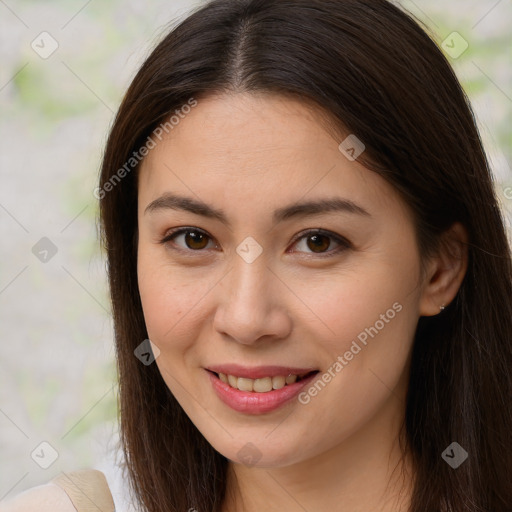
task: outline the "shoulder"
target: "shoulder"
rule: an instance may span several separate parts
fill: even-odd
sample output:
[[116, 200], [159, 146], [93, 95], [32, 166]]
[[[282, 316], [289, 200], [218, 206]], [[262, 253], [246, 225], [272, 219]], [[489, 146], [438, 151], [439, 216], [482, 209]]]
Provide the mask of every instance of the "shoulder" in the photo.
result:
[[29, 512], [33, 511], [44, 512], [75, 512], [79, 510], [90, 510], [92, 505], [97, 509], [106, 512], [114, 512], [115, 508], [113, 499], [105, 475], [100, 471], [93, 469], [84, 469], [67, 473], [63, 472], [46, 484], [28, 489], [10, 500], [0, 504], [0, 512]]
[[63, 489], [50, 481], [49, 483], [33, 487], [0, 504], [0, 512], [71, 512], [77, 511], [69, 497]]

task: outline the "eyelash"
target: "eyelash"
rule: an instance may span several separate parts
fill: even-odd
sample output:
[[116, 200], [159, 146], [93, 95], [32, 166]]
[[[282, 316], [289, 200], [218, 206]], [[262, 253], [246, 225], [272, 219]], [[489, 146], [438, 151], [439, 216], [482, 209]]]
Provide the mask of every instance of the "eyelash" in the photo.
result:
[[[336, 249], [322, 253], [306, 253], [321, 258], [333, 256], [344, 250], [351, 248], [353, 246], [346, 239], [329, 231], [321, 229], [312, 229], [299, 233], [293, 240], [292, 245], [294, 245], [302, 239], [314, 235], [322, 235], [332, 239], [341, 246]], [[184, 227], [182, 228], [177, 228], [167, 233], [164, 238], [159, 241], [162, 245], [166, 245], [179, 235], [189, 232], [195, 232], [204, 235], [213, 241], [213, 238], [209, 236], [207, 232], [201, 229], [192, 227]], [[200, 249], [196, 250], [192, 249], [185, 249], [181, 247], [175, 247], [172, 249], [182, 252], [192, 253], [194, 252], [199, 253], [204, 251], [207, 249]]]

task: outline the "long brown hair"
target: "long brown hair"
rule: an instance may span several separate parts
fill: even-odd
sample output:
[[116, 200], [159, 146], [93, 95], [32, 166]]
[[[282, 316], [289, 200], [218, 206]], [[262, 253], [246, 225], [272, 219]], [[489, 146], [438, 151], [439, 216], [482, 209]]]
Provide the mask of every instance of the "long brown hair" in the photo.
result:
[[[404, 425], [408, 449], [413, 455], [416, 474], [411, 506], [412, 512], [500, 512], [512, 509], [512, 278], [510, 249], [487, 161], [468, 100], [443, 53], [415, 20], [387, 0], [213, 0], [197, 9], [170, 31], [146, 60], [130, 85], [119, 109], [106, 146], [99, 185], [101, 233], [106, 252], [114, 322], [120, 392], [119, 405], [121, 439], [131, 483], [146, 511], [219, 511], [225, 494], [228, 461], [205, 440], [170, 392], [155, 365], [142, 365], [133, 352], [147, 336], [137, 284], [137, 162], [126, 165], [160, 123], [192, 98], [199, 102], [209, 93], [265, 91], [313, 101], [334, 123], [365, 142], [364, 164], [394, 186], [414, 211], [418, 242], [423, 258], [435, 252], [441, 235], [454, 221], [460, 221], [469, 233], [467, 272], [455, 300], [439, 316], [420, 317], [414, 342]], [[468, 452], [468, 459], [455, 470], [442, 459], [441, 452], [455, 440]]]

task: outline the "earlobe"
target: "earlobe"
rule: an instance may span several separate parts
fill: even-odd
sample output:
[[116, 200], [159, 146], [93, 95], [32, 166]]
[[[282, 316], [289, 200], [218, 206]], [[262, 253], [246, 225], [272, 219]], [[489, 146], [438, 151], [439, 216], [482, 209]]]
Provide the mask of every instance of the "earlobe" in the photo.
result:
[[424, 289], [420, 301], [419, 307], [420, 316], [433, 316], [441, 313], [454, 299], [461, 285], [467, 270], [468, 262], [468, 254], [467, 250], [468, 240], [467, 230], [461, 223], [456, 222], [441, 236], [440, 248], [437, 255], [431, 259], [429, 273], [425, 278]]

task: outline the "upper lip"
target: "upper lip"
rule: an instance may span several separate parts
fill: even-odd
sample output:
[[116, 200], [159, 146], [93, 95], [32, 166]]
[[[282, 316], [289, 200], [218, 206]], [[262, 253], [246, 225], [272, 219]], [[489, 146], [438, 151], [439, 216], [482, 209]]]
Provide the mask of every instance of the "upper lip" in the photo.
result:
[[248, 367], [235, 364], [224, 364], [220, 365], [214, 365], [206, 367], [207, 370], [217, 373], [221, 373], [238, 377], [253, 379], [278, 376], [287, 376], [291, 374], [302, 376], [314, 371], [317, 371], [317, 368], [309, 367], [274, 366], [262, 366]]

